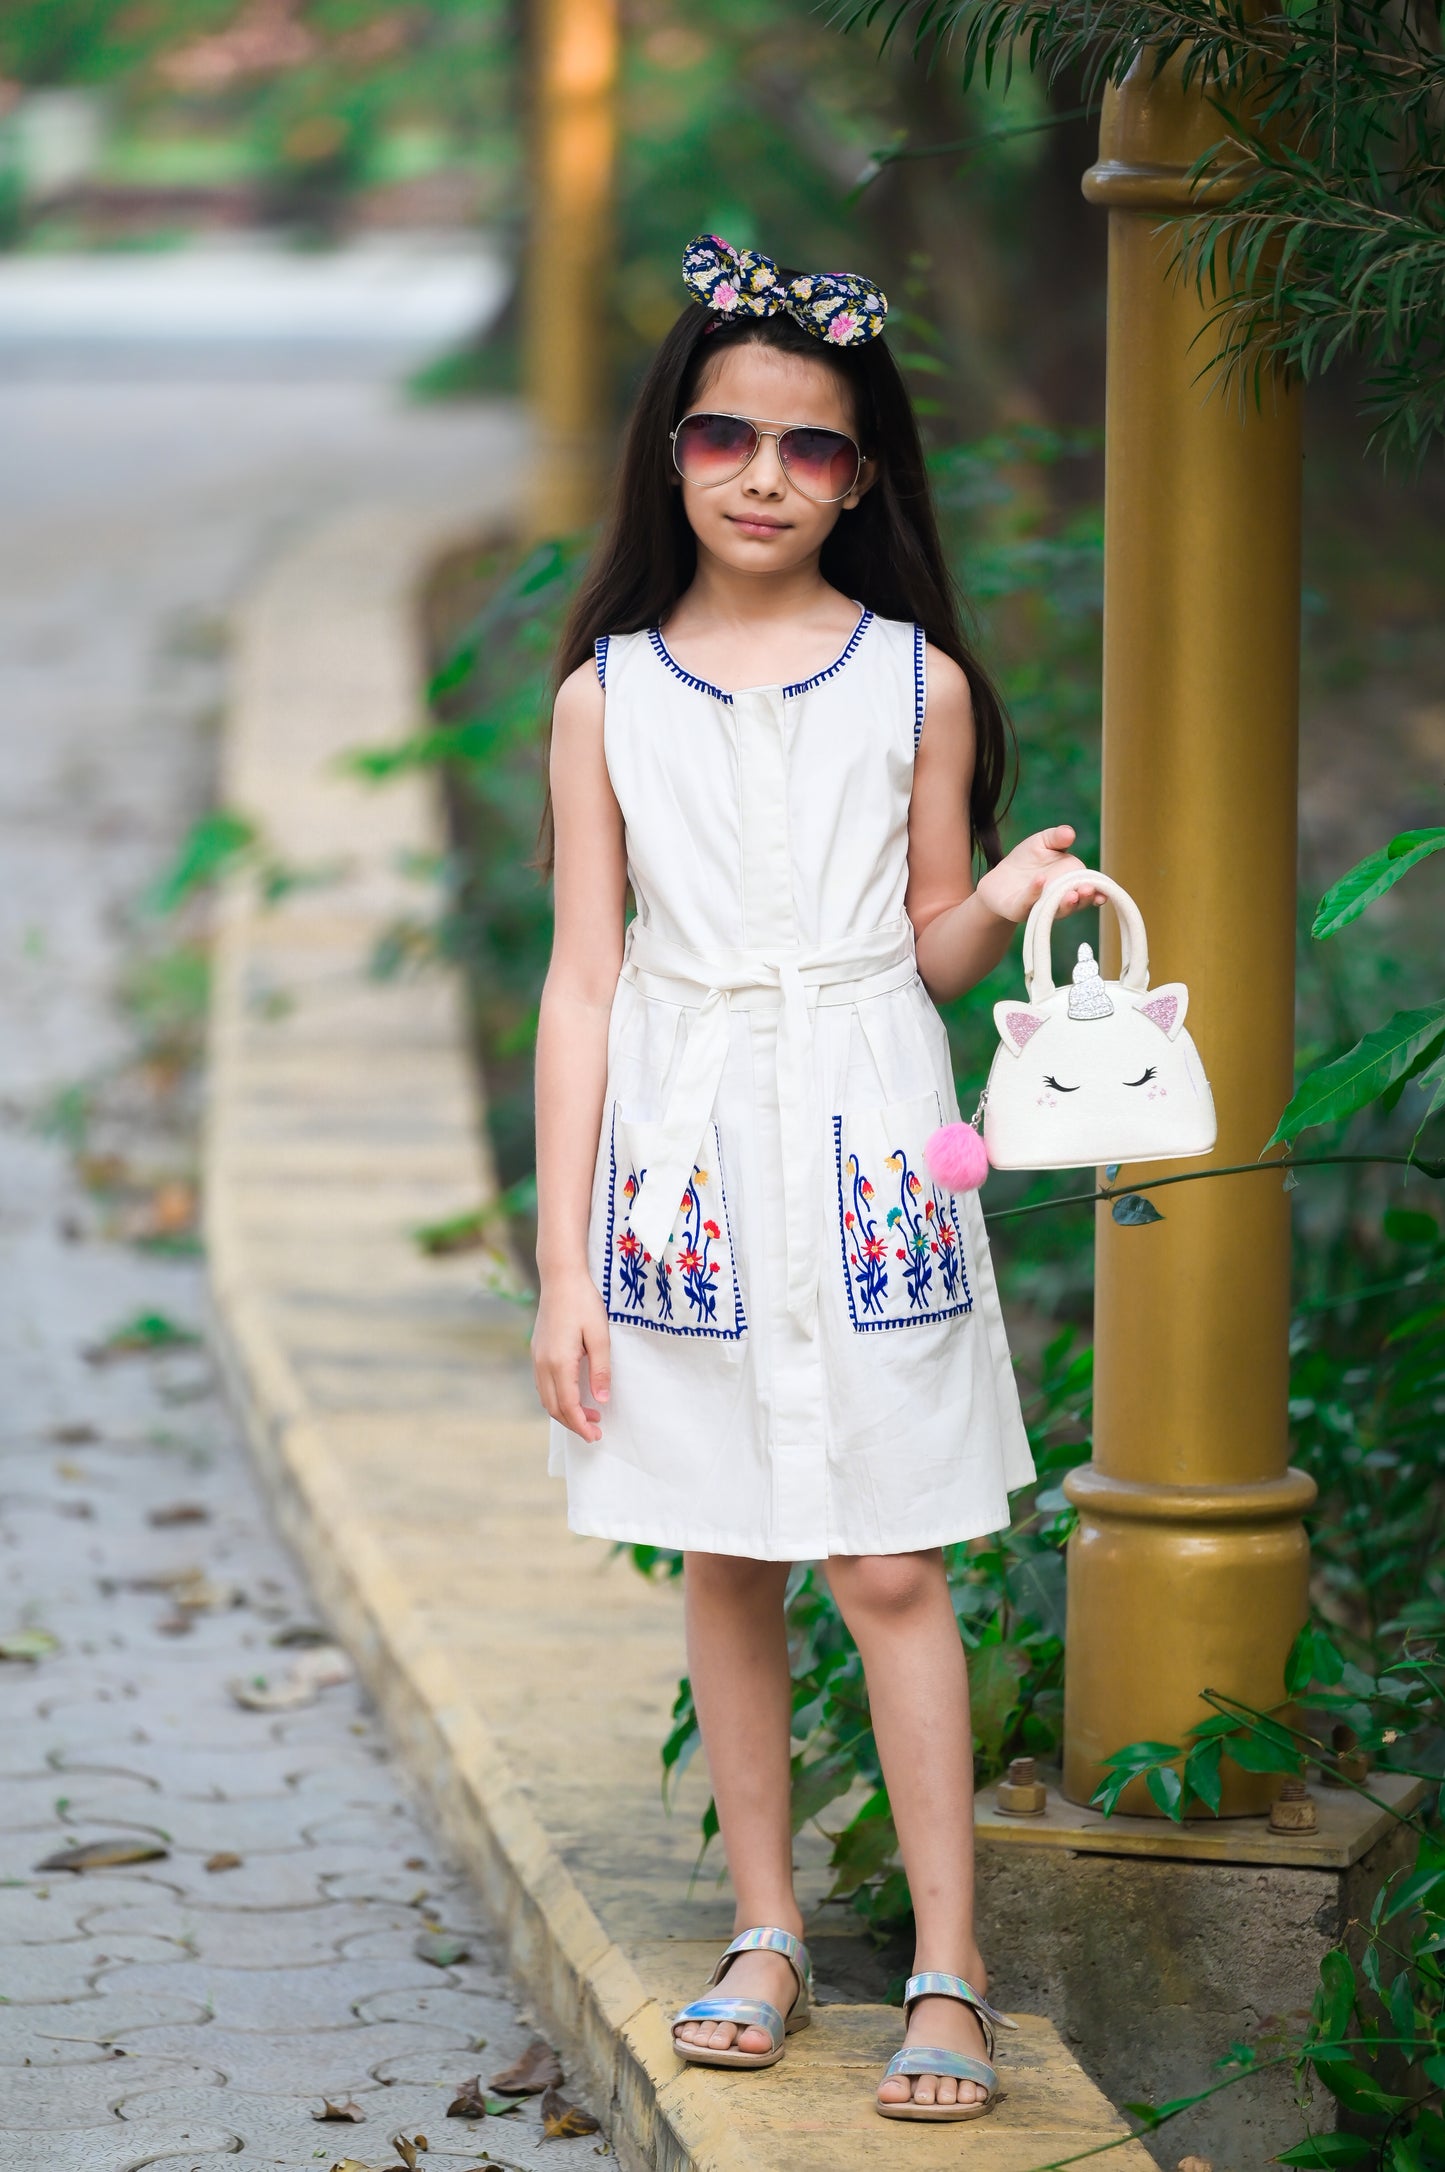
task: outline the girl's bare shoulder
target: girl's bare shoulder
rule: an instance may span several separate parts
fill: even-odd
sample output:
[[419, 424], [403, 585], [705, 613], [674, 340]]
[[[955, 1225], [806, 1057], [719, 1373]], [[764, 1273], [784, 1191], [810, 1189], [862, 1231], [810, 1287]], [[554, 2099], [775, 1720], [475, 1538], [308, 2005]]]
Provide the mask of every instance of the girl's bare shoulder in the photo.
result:
[[583, 733], [600, 729], [604, 715], [605, 701], [594, 660], [590, 658], [580, 664], [561, 681], [554, 702], [554, 729], [567, 733]]
[[959, 664], [942, 650], [930, 643], [926, 647], [926, 712], [928, 721], [934, 728], [935, 744], [940, 730], [971, 739], [973, 720], [971, 691], [967, 675]]

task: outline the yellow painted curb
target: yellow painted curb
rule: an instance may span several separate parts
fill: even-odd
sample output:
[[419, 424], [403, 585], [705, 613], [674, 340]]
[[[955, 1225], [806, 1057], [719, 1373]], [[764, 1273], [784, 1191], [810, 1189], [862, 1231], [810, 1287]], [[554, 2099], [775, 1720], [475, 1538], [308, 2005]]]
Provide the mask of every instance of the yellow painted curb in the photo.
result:
[[[348, 749], [401, 738], [415, 724], [423, 673], [413, 604], [428, 563], [481, 520], [467, 505], [453, 509], [362, 508], [302, 538], [273, 566], [239, 613], [222, 799], [257, 822], [275, 853], [301, 868], [345, 862], [334, 885], [294, 890], [273, 910], [238, 888], [220, 914], [213, 999], [205, 1190], [215, 1341], [276, 1512], [381, 1708], [394, 1740], [469, 1866], [542, 2022], [606, 2112], [623, 2163], [664, 2172], [855, 2172], [907, 2162], [925, 2172], [958, 2163], [964, 2137], [953, 2127], [885, 2124], [871, 2109], [878, 2072], [900, 2035], [896, 2009], [829, 2003], [769, 2076], [683, 2068], [671, 2053], [667, 2009], [698, 1984], [730, 1913], [713, 1879], [690, 1879], [695, 1813], [667, 1819], [657, 1798], [657, 1752], [681, 1659], [676, 1594], [650, 1587], [596, 1544], [567, 1534], [560, 1490], [549, 1484], [520, 1308], [481, 1293], [476, 1258], [422, 1259], [410, 1231], [484, 1202], [496, 1192], [457, 989], [441, 978], [370, 982], [365, 965], [379, 935], [419, 904], [399, 862], [439, 843], [438, 814], [418, 779], [370, 791], [339, 766]], [[976, 2172], [1025, 2172], [1111, 2141], [1118, 2172], [1148, 2172], [1152, 2161], [1044, 2021], [1023, 2016], [1020, 2036], [1001, 2049], [1006, 2100], [965, 2136]], [[820, 1853], [800, 1840], [802, 1879], [814, 1916], [823, 1891]], [[841, 1951], [855, 1933], [843, 1922], [824, 1934]]]

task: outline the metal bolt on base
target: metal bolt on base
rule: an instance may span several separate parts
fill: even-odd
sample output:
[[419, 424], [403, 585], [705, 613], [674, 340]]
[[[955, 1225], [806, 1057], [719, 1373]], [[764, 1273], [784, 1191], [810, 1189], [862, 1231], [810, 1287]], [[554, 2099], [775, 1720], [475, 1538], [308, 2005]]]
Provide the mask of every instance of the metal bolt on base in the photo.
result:
[[1270, 1811], [1269, 1829], [1276, 1832], [1314, 1832], [1317, 1828], [1317, 1812], [1315, 1803], [1303, 1779], [1289, 1779], [1284, 1782]]
[[1047, 1806], [1047, 1787], [1038, 1777], [1036, 1761], [1031, 1756], [1011, 1760], [1006, 1776], [997, 1783], [996, 1803], [999, 1812], [1013, 1816], [1032, 1816], [1042, 1814]]

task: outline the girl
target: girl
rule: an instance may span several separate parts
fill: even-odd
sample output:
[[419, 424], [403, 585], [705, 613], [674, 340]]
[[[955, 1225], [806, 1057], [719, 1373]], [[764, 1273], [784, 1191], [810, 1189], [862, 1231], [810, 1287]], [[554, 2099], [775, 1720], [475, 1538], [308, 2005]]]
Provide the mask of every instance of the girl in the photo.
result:
[[923, 1142], [956, 1108], [947, 1038], [936, 1009], [996, 966], [1045, 881], [1074, 867], [1071, 828], [1047, 829], [1000, 858], [996, 821], [1009, 750], [999, 700], [961, 638], [906, 390], [881, 335], [887, 304], [869, 282], [843, 274], [788, 278], [765, 258], [705, 235], [683, 260], [692, 300], [661, 345], [632, 415], [613, 512], [565, 634], [549, 755], [557, 928], [537, 1034], [539, 1306], [531, 1349], [574, 1531], [684, 1551], [688, 1662], [736, 1902], [738, 1934], [711, 1978], [727, 1987], [675, 2017], [677, 2053], [701, 2065], [768, 2066], [808, 2016], [811, 1979], [791, 1874], [789, 1665], [782, 1608], [790, 1563], [819, 1559], [865, 1665], [874, 1728], [917, 1919], [906, 2041], [877, 2091], [889, 2118], [971, 2119], [994, 2101], [993, 2024], [972, 1918], [972, 1741], [965, 1665], [941, 1549], [1007, 1524], [1008, 1492], [1033, 1478], [980, 1211], [928, 1177]]

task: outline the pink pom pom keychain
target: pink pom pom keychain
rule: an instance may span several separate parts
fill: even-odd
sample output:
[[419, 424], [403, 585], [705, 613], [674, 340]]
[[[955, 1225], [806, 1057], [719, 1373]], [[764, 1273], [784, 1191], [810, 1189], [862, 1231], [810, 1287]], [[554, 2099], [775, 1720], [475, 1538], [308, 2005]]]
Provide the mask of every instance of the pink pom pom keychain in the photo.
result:
[[936, 1129], [924, 1143], [924, 1159], [929, 1172], [939, 1184], [951, 1192], [974, 1191], [982, 1186], [989, 1172], [990, 1162], [986, 1144], [978, 1128], [987, 1096], [981, 1098], [971, 1123], [953, 1122]]

